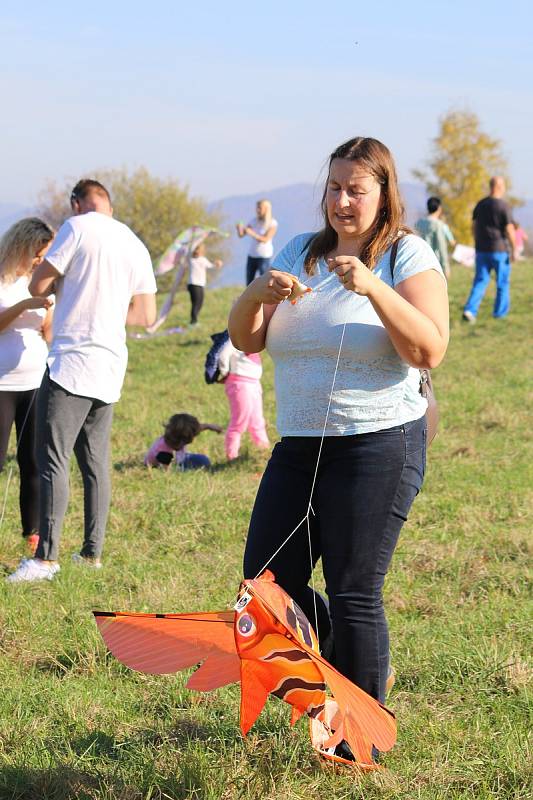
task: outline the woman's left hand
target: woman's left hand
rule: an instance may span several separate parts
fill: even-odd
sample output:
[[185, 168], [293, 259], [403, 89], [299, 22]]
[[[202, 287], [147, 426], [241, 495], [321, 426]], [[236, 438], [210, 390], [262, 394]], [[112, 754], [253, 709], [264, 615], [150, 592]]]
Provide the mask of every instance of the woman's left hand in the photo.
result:
[[356, 256], [343, 256], [338, 256], [326, 259], [328, 266], [330, 272], [335, 272], [344, 288], [349, 291], [353, 291], [362, 296], [368, 296], [371, 292], [376, 280], [379, 280]]

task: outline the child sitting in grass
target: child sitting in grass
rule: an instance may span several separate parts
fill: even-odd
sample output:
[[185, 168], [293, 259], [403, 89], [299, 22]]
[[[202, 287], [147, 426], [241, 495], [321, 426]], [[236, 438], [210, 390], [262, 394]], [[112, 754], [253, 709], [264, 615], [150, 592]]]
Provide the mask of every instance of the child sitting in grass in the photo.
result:
[[177, 468], [180, 471], [210, 467], [210, 460], [206, 455], [195, 453], [188, 453], [185, 446], [190, 444], [197, 435], [207, 429], [221, 434], [223, 428], [217, 425], [202, 423], [194, 416], [184, 413], [172, 415], [164, 427], [164, 434], [152, 444], [144, 459], [145, 466], [168, 469], [174, 456]]

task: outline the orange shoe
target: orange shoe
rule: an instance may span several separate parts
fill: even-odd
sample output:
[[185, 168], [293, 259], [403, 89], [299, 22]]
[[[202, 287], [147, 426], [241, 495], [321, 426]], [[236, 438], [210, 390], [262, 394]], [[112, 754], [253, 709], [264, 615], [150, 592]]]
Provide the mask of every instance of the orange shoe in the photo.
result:
[[24, 537], [26, 543], [27, 551], [32, 558], [35, 554], [39, 543], [39, 536], [36, 532]]

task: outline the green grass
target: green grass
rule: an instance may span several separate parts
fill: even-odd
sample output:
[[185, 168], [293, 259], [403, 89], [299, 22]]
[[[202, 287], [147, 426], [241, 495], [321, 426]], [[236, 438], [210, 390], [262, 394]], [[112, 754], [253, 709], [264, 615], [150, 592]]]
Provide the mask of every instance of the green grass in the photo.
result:
[[[403, 532], [386, 587], [393, 660], [399, 678], [389, 700], [400, 725], [398, 744], [385, 760], [386, 770], [368, 776], [320, 768], [312, 754], [304, 722], [288, 728], [289, 708], [273, 698], [246, 740], [238, 730], [238, 686], [201, 696], [183, 689], [187, 674], [164, 677], [144, 676], [127, 670], [105, 651], [91, 616], [91, 608], [164, 612], [218, 609], [231, 604], [241, 577], [241, 556], [253, 499], [266, 458], [247, 444], [238, 463], [225, 464], [222, 437], [206, 431], [194, 444], [216, 464], [211, 473], [169, 474], [143, 469], [141, 457], [170, 414], [184, 409], [205, 421], [226, 424], [228, 413], [223, 387], [203, 384], [203, 362], [210, 332], [222, 329], [235, 290], [209, 291], [199, 330], [184, 335], [130, 343], [130, 366], [113, 427], [113, 498], [102, 571], [86, 572], [69, 563], [70, 553], [80, 547], [82, 526], [82, 492], [77, 468], [73, 465], [71, 500], [62, 541], [62, 572], [53, 583], [0, 587], [0, 798], [131, 800], [168, 798], [237, 799], [398, 798], [402, 800], [523, 799], [531, 797], [528, 738], [531, 722], [531, 608], [528, 579], [530, 565], [531, 449], [527, 391], [530, 380], [532, 262], [524, 262], [513, 270], [513, 309], [507, 320], [495, 321], [490, 315], [493, 287], [475, 328], [460, 323], [460, 309], [469, 287], [472, 272], [457, 266], [451, 281], [452, 338], [447, 359], [434, 376], [442, 413], [441, 432], [430, 452], [426, 483]], [[0, 534], [1, 565], [6, 574], [21, 556], [15, 473]], [[265, 406], [272, 440], [275, 436], [272, 365], [265, 356]], [[171, 323], [185, 320], [189, 298], [182, 292]], [[4, 494], [8, 471], [0, 477], [0, 492]]]

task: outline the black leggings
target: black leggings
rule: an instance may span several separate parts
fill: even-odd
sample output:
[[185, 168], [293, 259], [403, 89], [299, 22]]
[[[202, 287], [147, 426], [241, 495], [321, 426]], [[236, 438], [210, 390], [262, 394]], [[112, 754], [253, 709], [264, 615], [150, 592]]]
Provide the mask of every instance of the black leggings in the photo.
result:
[[191, 300], [191, 318], [190, 320], [191, 324], [196, 324], [198, 320], [198, 316], [204, 301], [204, 287], [192, 284], [188, 284], [187, 288], [189, 292]]
[[[310, 519], [313, 567], [321, 556], [330, 611], [320, 596], [316, 594], [319, 637], [322, 647], [332, 631], [334, 653], [332, 660], [339, 671], [372, 696], [384, 702], [389, 659], [388, 629], [384, 611], [382, 593], [385, 577], [403, 524], [422, 484], [425, 466], [426, 434], [425, 418], [375, 433], [325, 438], [314, 491]], [[284, 437], [275, 447], [260, 484], [251, 519], [244, 559], [244, 576], [253, 579], [306, 513], [320, 440], [314, 437]], [[311, 574], [307, 525], [305, 521], [269, 565], [278, 583], [300, 606], [314, 626], [315, 622], [313, 593], [308, 584]]]
[[38, 389], [26, 391], [0, 391], [0, 472], [3, 468], [5, 463], [11, 430], [14, 422], [16, 429], [18, 446], [16, 454], [20, 475], [20, 492], [19, 497], [22, 528], [22, 535], [26, 536], [39, 531], [39, 478], [35, 450], [36, 428], [36, 404], [35, 400]]

